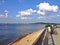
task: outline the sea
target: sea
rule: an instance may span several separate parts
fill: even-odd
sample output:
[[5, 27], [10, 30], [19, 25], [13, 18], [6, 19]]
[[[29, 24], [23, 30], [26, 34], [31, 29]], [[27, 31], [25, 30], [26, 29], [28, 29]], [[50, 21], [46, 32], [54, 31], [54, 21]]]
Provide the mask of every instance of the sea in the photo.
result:
[[43, 29], [45, 26], [45, 24], [0, 24], [0, 45], [7, 45], [14, 40], [19, 37], [26, 34], [39, 30]]

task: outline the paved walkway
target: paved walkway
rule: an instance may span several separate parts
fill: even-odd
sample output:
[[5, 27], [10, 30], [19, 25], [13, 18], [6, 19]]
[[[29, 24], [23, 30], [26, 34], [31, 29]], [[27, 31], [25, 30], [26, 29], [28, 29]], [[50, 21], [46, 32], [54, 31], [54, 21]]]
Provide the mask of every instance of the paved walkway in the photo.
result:
[[20, 40], [19, 40], [11, 45], [32, 45], [39, 37], [44, 30], [44, 29], [41, 30], [37, 30], [39, 31], [33, 32], [33, 33], [28, 35]]
[[60, 28], [58, 28], [56, 29], [58, 34], [57, 35], [53, 35], [54, 41], [55, 41], [55, 45], [60, 45]]
[[[58, 28], [54, 29], [56, 30], [58, 34], [56, 35], [52, 35], [54, 43], [54, 44], [55, 45], [60, 45], [60, 28]], [[50, 45], [54, 45], [52, 44], [51, 44], [52, 42], [50, 36], [49, 37], [49, 43]]]

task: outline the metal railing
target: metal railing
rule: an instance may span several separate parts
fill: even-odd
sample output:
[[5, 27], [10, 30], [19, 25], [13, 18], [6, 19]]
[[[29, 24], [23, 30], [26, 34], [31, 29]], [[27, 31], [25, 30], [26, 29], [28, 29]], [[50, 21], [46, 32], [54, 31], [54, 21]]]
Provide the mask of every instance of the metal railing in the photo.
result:
[[38, 42], [33, 43], [33, 45], [48, 45], [48, 39], [47, 30], [44, 30], [37, 41]]

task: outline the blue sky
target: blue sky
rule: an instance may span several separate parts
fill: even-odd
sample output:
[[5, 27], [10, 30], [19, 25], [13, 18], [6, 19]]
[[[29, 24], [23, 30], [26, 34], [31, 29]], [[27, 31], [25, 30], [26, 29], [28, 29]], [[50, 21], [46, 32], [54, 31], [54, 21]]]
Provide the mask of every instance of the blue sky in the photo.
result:
[[0, 23], [26, 23], [39, 22], [51, 22], [60, 23], [60, 1], [58, 0], [0, 0]]

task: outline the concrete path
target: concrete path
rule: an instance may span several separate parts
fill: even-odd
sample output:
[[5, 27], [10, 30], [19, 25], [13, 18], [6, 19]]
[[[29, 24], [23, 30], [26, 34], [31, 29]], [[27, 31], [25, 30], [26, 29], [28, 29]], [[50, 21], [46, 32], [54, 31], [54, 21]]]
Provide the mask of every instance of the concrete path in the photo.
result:
[[60, 28], [57, 28], [56, 30], [58, 34], [57, 35], [53, 35], [54, 41], [55, 41], [55, 45], [60, 45]]
[[[53, 45], [59, 45], [60, 45], [60, 28], [56, 28], [55, 30], [56, 30], [58, 34], [56, 35], [52, 35], [54, 43], [55, 44]], [[51, 42], [52, 44], [52, 41], [49, 35], [49, 45], [52, 45]]]

